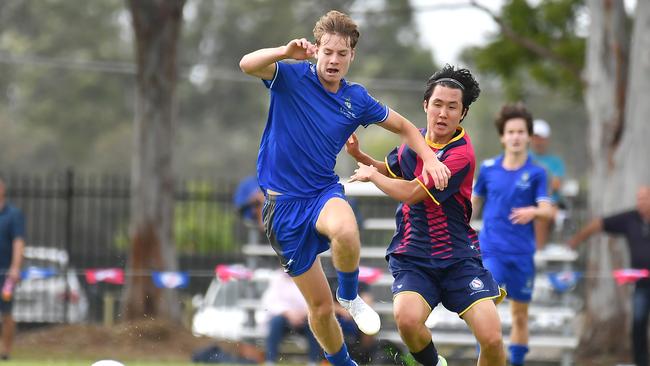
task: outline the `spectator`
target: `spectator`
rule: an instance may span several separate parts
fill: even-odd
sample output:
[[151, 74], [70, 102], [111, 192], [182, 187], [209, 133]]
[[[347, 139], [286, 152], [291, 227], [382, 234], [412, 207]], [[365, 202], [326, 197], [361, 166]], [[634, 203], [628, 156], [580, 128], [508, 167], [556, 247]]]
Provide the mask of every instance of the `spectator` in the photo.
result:
[[[529, 152], [532, 159], [546, 169], [550, 191], [550, 195], [554, 218], [557, 217], [558, 209], [564, 209], [565, 207], [561, 193], [561, 188], [565, 175], [565, 165], [563, 160], [560, 156], [553, 154], [549, 151], [549, 146], [551, 134], [551, 129], [549, 124], [545, 121], [540, 119], [535, 119], [533, 125], [533, 135], [531, 139], [531, 151]], [[535, 219], [535, 232], [537, 247], [541, 248], [547, 243], [553, 221], [545, 219]]]
[[268, 287], [262, 297], [262, 306], [269, 314], [268, 325], [269, 330], [266, 341], [266, 361], [267, 365], [273, 365], [278, 361], [279, 349], [280, 344], [285, 335], [292, 332], [304, 335], [308, 342], [308, 359], [310, 365], [315, 365], [321, 360], [321, 350], [317, 341], [310, 330], [307, 318], [308, 312], [308, 307], [298, 287], [294, 284], [289, 275], [281, 271], [277, 271], [274, 275]]
[[262, 208], [264, 201], [264, 196], [260, 188], [256, 176], [248, 176], [241, 181], [237, 187], [233, 198], [233, 202], [240, 215], [243, 218], [253, 225], [259, 232], [263, 232], [262, 213]]
[[[594, 219], [571, 238], [568, 244], [575, 249], [580, 243], [599, 231], [615, 234], [620, 234], [626, 237], [630, 252], [631, 266], [636, 269], [650, 269], [650, 186], [643, 186], [638, 189], [637, 196], [637, 207], [623, 212], [602, 218]], [[650, 279], [640, 279], [636, 284], [633, 296], [633, 323], [632, 340], [635, 366], [648, 366], [648, 324], [650, 309]]]
[[8, 360], [11, 351], [15, 329], [15, 323], [12, 314], [13, 301], [12, 303], [13, 288], [20, 278], [20, 271], [22, 263], [25, 241], [24, 218], [20, 210], [7, 202], [5, 198], [5, 182], [0, 178], [0, 282], [3, 286], [2, 295], [0, 299], [0, 312], [2, 315], [2, 330], [0, 354], [0, 359], [4, 360]]

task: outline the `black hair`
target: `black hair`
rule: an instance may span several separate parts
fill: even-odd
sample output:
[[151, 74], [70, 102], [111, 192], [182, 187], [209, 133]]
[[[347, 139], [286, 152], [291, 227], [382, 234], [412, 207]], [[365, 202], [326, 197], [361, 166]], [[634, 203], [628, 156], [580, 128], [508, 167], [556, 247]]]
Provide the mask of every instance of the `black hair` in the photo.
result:
[[462, 94], [463, 114], [465, 115], [471, 104], [476, 101], [481, 91], [478, 83], [469, 70], [465, 68], [456, 68], [448, 64], [446, 64], [443, 68], [436, 72], [428, 79], [424, 94], [424, 101], [428, 102], [436, 85], [441, 85], [447, 87], [461, 90]]

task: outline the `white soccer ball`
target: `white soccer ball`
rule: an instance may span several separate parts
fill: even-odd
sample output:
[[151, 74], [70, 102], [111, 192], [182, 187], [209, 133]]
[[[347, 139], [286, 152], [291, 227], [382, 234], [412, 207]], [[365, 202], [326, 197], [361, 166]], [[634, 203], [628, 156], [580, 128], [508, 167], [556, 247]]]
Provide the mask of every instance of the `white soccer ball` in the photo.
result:
[[112, 360], [101, 360], [92, 364], [91, 366], [126, 366], [120, 362]]

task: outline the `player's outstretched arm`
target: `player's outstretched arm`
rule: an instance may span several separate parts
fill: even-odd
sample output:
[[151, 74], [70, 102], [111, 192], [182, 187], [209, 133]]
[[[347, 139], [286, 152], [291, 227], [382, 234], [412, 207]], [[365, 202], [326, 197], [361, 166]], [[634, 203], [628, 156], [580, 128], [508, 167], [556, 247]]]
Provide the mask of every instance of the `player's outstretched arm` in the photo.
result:
[[587, 239], [592, 235], [603, 230], [603, 220], [600, 218], [595, 218], [590, 223], [585, 226], [568, 241], [568, 245], [573, 249], [577, 248], [579, 244]]
[[239, 64], [241, 70], [245, 73], [252, 76], [258, 77], [265, 80], [271, 80], [274, 75], [276, 66], [275, 63], [284, 59], [290, 59], [303, 60], [314, 57], [316, 53], [316, 46], [303, 38], [291, 40], [287, 45], [273, 48], [265, 48], [249, 53], [242, 57]]
[[393, 199], [410, 204], [418, 203], [428, 197], [427, 193], [417, 181], [416, 179], [409, 181], [401, 179], [395, 179], [379, 173], [376, 167], [368, 165], [362, 163], [358, 163], [359, 168], [355, 170], [349, 181], [350, 182], [360, 181], [361, 182], [371, 182]]
[[423, 161], [423, 167], [422, 174], [425, 186], [429, 179], [433, 179], [435, 187], [440, 190], [446, 189], [451, 172], [444, 164], [439, 161], [433, 152], [426, 143], [419, 130], [410, 121], [391, 109], [387, 118], [380, 126], [392, 132], [400, 134], [408, 146], [418, 154]]
[[359, 141], [357, 136], [354, 132], [348, 139], [345, 146], [345, 151], [358, 162], [367, 165], [375, 167], [379, 173], [383, 175], [388, 176], [388, 169], [383, 161], [376, 160], [361, 150]]

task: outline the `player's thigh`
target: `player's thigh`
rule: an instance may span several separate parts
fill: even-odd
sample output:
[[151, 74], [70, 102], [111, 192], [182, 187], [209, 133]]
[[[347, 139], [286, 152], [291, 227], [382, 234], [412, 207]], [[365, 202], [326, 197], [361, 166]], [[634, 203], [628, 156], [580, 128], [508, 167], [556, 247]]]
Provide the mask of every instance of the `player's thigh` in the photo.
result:
[[344, 234], [345, 235], [358, 236], [358, 227], [354, 213], [348, 202], [344, 199], [337, 197], [332, 197], [325, 203], [318, 216], [316, 223], [316, 228], [318, 232], [330, 238], [335, 236]]
[[320, 257], [317, 257], [310, 269], [303, 273], [297, 276], [292, 278], [294, 282], [302, 293], [310, 309], [318, 309], [325, 312], [333, 311], [333, 303], [331, 290], [320, 261]]
[[501, 338], [501, 322], [494, 302], [490, 299], [486, 299], [473, 305], [469, 310], [464, 313], [462, 317], [471, 329], [475, 336], [479, 342], [488, 342], [488, 341]]

